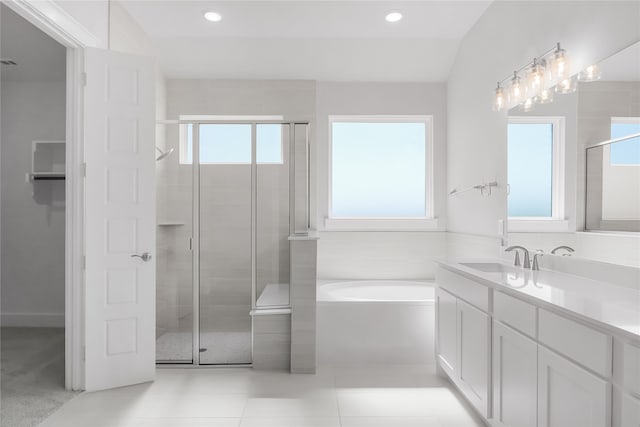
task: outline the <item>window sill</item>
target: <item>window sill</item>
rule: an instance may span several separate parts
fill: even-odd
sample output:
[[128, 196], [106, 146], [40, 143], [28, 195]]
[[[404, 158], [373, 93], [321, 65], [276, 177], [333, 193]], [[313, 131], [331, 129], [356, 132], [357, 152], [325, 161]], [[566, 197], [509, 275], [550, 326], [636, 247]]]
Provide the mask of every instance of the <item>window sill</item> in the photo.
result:
[[421, 218], [399, 219], [364, 219], [358, 218], [354, 219], [334, 218], [325, 218], [324, 231], [438, 231], [438, 218]]
[[569, 232], [569, 220], [551, 219], [516, 219], [508, 218], [508, 232]]

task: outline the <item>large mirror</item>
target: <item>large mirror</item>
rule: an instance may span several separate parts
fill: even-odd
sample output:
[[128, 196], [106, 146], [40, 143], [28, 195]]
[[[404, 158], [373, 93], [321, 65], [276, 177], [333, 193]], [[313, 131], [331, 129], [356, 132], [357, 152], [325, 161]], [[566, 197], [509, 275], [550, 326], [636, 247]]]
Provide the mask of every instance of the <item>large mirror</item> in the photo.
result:
[[599, 65], [602, 75], [602, 80], [580, 89], [580, 101], [590, 107], [582, 125], [589, 128], [586, 152], [586, 180], [585, 229], [590, 230], [627, 231], [640, 232], [640, 42], [603, 61]]
[[583, 72], [574, 89], [564, 94], [553, 92], [551, 102], [516, 106], [509, 111], [508, 137], [508, 210], [509, 232], [571, 232], [576, 230], [640, 232], [640, 41], [597, 63], [588, 77]]

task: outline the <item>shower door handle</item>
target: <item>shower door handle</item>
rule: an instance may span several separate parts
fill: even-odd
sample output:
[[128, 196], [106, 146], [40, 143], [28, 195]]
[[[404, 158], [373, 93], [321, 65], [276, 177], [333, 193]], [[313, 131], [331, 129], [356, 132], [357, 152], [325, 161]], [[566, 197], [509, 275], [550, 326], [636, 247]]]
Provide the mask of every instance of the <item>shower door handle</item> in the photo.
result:
[[142, 259], [142, 261], [147, 262], [151, 260], [152, 256], [147, 252], [146, 252], [141, 255], [136, 255], [138, 254], [131, 255], [132, 259], [136, 257]]

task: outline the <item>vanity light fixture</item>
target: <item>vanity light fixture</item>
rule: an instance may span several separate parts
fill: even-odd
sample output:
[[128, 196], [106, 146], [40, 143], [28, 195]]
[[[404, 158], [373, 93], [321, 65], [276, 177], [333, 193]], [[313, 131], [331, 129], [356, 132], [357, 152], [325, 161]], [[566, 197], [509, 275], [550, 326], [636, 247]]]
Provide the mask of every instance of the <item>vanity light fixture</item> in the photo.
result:
[[555, 81], [562, 80], [568, 78], [571, 74], [570, 65], [567, 54], [565, 50], [561, 48], [560, 43], [557, 43], [556, 47], [552, 54], [549, 57], [549, 63], [551, 71], [551, 76]]
[[596, 81], [600, 79], [602, 74], [598, 66], [594, 64], [588, 66], [585, 70], [581, 71], [578, 75], [578, 80], [582, 82], [591, 82]]
[[539, 60], [535, 57], [531, 66], [527, 70], [527, 88], [529, 96], [534, 96], [538, 94], [543, 88], [546, 82], [546, 71], [545, 67], [546, 61], [543, 59]]
[[207, 21], [214, 22], [220, 22], [222, 19], [222, 15], [216, 12], [211, 11], [204, 13], [204, 17]]
[[538, 104], [547, 104], [553, 102], [553, 96], [554, 90], [551, 88], [545, 88], [539, 92], [539, 94], [534, 97], [534, 102]]
[[506, 107], [507, 103], [507, 96], [505, 92], [503, 87], [501, 86], [501, 82], [498, 82], [497, 85], [495, 92], [493, 110], [496, 111], [500, 111], [502, 110]]
[[509, 88], [509, 102], [513, 104], [519, 104], [523, 100], [524, 94], [524, 88], [521, 81], [521, 78], [518, 76], [517, 71], [514, 71]]
[[555, 87], [555, 92], [561, 94], [567, 94], [574, 93], [577, 89], [577, 79], [574, 77], [568, 77], [561, 80]]
[[388, 22], [394, 23], [399, 21], [401, 20], [403, 16], [401, 12], [397, 10], [391, 10], [386, 14], [385, 19]]
[[[601, 79], [601, 72], [597, 65], [591, 65], [576, 76], [572, 73], [567, 52], [557, 42], [555, 46], [513, 72], [513, 74], [499, 81], [494, 93], [493, 110], [500, 111], [517, 106], [524, 111], [531, 111], [536, 104], [545, 104], [553, 102], [554, 92], [558, 94], [570, 94], [577, 90], [578, 81], [585, 82], [595, 81]], [[505, 92], [502, 85], [508, 81], [507, 96], [505, 100]], [[521, 73], [525, 77], [520, 79]]]

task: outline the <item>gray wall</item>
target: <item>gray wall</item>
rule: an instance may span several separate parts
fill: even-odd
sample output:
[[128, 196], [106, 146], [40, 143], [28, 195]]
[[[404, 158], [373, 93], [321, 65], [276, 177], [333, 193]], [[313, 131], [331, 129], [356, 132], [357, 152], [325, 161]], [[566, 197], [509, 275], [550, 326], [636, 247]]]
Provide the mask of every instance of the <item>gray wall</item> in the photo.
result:
[[[518, 1], [514, 2], [494, 2], [463, 40], [448, 82], [448, 115], [447, 178], [449, 187], [469, 186], [485, 179], [496, 179], [501, 185], [490, 198], [471, 193], [449, 198], [447, 211], [449, 228], [448, 249], [450, 255], [496, 256], [499, 252], [501, 240], [498, 234], [498, 220], [506, 221], [507, 215], [506, 181], [507, 175], [506, 125], [507, 115], [490, 111], [495, 82], [560, 41], [571, 55], [574, 68], [578, 70], [592, 63], [596, 63], [640, 38], [640, 28], [637, 21], [640, 11], [639, 2], [562, 2]], [[618, 245], [618, 237], [576, 236], [577, 248], [582, 256], [603, 260], [629, 260], [628, 250], [632, 249], [637, 255], [637, 240], [626, 238], [623, 245]], [[537, 22], [535, 31], [522, 31], [522, 16], [527, 16], [527, 22]], [[581, 188], [577, 185], [576, 194], [580, 194]], [[551, 232], [548, 239], [555, 239]]]
[[64, 326], [65, 276], [65, 234], [64, 181], [25, 182], [25, 174], [30, 173], [31, 165], [32, 140], [65, 140], [65, 82], [22, 82], [2, 81], [1, 163], [2, 231], [1, 259], [2, 263], [2, 284], [1, 305], [3, 325], [46, 326]]

